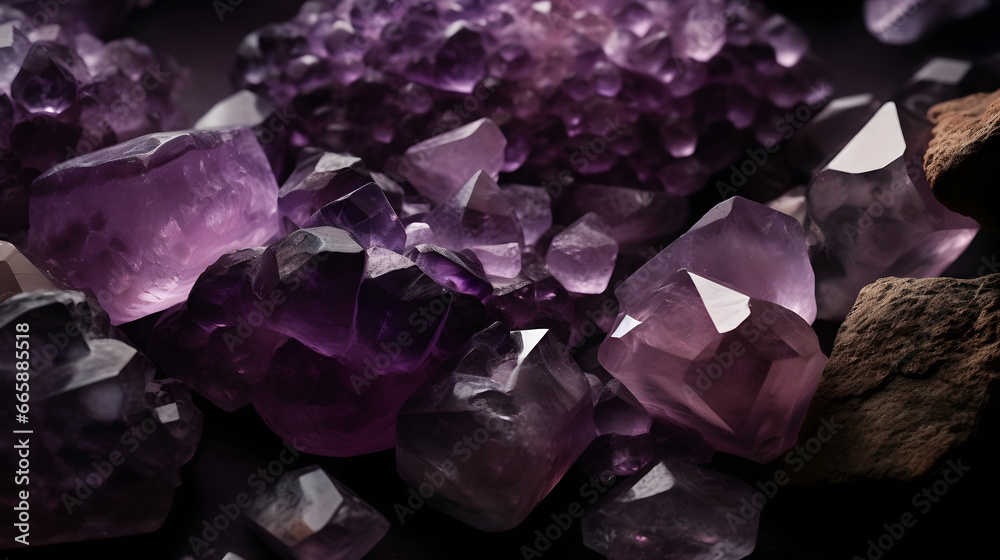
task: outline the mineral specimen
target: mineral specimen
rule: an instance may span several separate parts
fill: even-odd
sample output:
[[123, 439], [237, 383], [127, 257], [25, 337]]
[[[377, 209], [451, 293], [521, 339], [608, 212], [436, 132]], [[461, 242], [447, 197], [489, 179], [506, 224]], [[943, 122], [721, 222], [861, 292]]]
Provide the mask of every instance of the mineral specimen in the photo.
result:
[[981, 432], [982, 421], [994, 409], [998, 396], [1000, 341], [1000, 275], [994, 274], [973, 280], [884, 278], [864, 288], [842, 327], [803, 427], [802, 434], [829, 434], [831, 428], [819, 433], [822, 426], [834, 421], [836, 433], [797, 476], [800, 482], [839, 482], [888, 478], [911, 482], [945, 464], [949, 453]]
[[[6, 348], [22, 348], [27, 358], [16, 356], [13, 350], [0, 357], [0, 375], [7, 386], [30, 385], [30, 404], [15, 420], [13, 391], [0, 414], [5, 424], [31, 431], [19, 437], [23, 449], [30, 449], [30, 468], [21, 464], [26, 484], [30, 476], [30, 513], [26, 512], [32, 546], [113, 537], [150, 532], [158, 529], [167, 517], [181, 466], [192, 457], [201, 433], [201, 412], [192, 405], [187, 387], [170, 380], [153, 380], [154, 366], [111, 325], [108, 316], [81, 293], [51, 290], [38, 290], [19, 294], [0, 304], [0, 341]], [[14, 474], [23, 458], [16, 445], [5, 447], [0, 460]], [[8, 510], [20, 501], [8, 485], [0, 499]], [[15, 525], [8, 522], [0, 531], [5, 543], [14, 543]]]
[[71, 286], [93, 291], [116, 325], [136, 319], [183, 301], [200, 273], [222, 255], [231, 250], [265, 243], [278, 233], [277, 186], [262, 151], [249, 128], [220, 131], [191, 131], [152, 134], [75, 158], [50, 169], [33, 183], [31, 197], [32, 226], [28, 240], [28, 253]]
[[998, 170], [997, 163], [1000, 159], [1000, 91], [992, 93], [982, 93], [936, 105], [930, 111], [928, 116], [935, 125], [933, 135], [924, 158], [924, 167], [928, 181], [937, 199], [952, 210], [974, 218], [981, 224], [1000, 230], [1000, 191], [992, 179]]
[[[816, 103], [830, 92], [816, 62], [807, 55], [805, 35], [783, 17], [771, 15], [757, 3], [716, 0], [698, 0], [667, 5], [653, 0], [619, 3], [602, 0], [577, 0], [572, 2], [405, 0], [398, 2], [307, 2], [292, 21], [270, 25], [248, 36], [239, 48], [237, 66], [238, 86], [262, 94], [278, 106], [291, 106], [300, 117], [291, 124], [298, 134], [327, 149], [356, 154], [398, 180], [407, 178], [431, 200], [441, 200], [479, 168], [494, 176], [497, 171], [520, 172], [532, 180], [563, 186], [572, 178], [684, 195], [700, 189], [714, 172], [727, 168], [753, 138], [773, 133], [773, 119], [800, 103]], [[489, 138], [477, 156], [492, 163], [469, 167], [475, 159], [465, 156], [437, 166], [451, 150], [415, 163], [409, 157], [437, 145], [438, 139], [469, 134], [466, 124]], [[495, 160], [500, 138], [492, 131], [486, 134], [484, 117], [493, 120], [507, 138], [503, 161]]]
[[926, 181], [923, 170], [923, 158], [930, 134], [930, 123], [891, 102], [884, 105], [866, 125], [814, 179], [807, 189], [807, 225], [821, 240], [812, 255], [816, 279], [816, 295], [819, 319], [839, 320], [846, 316], [861, 288], [878, 278], [887, 276], [936, 277], [965, 250], [979, 229], [975, 221], [951, 212], [935, 199]]
[[801, 225], [786, 215], [741, 197], [734, 197], [715, 206], [683, 235], [658, 254], [615, 290], [616, 295], [622, 308], [627, 311], [632, 305], [663, 285], [663, 279], [684, 268], [712, 281], [734, 286], [741, 293], [785, 307], [795, 312], [811, 324], [816, 316], [815, 286], [813, 270], [809, 262], [805, 237]]
[[[69, 158], [148, 133], [176, 128], [182, 119], [175, 102], [184, 74], [171, 60], [157, 56], [147, 47], [132, 39], [115, 40], [105, 44], [86, 34], [75, 35], [55, 25], [50, 12], [40, 9], [34, 1], [35, 10], [28, 14], [9, 8], [0, 8], [0, 170], [0, 236], [8, 237], [28, 229], [29, 186], [33, 179], [54, 165]], [[56, 9], [59, 22], [83, 23], [109, 6], [109, 2], [76, 2], [70, 6], [61, 1]], [[116, 8], [113, 12], [117, 17], [123, 12]]]
[[753, 494], [753, 489], [737, 480], [681, 461], [668, 459], [654, 462], [616, 488], [582, 518], [583, 544], [612, 560], [649, 560], [663, 558], [682, 560], [738, 560], [750, 554], [755, 546], [759, 515], [745, 519], [740, 510]]
[[499, 322], [475, 336], [452, 367], [438, 373], [413, 394], [401, 410], [397, 427], [396, 456], [398, 473], [412, 488], [433, 489], [427, 503], [483, 531], [503, 531], [517, 526], [548, 493], [596, 435], [593, 420], [593, 398], [588, 381], [560, 342], [545, 330], [509, 331]]
[[389, 522], [353, 492], [316, 465], [284, 474], [276, 482], [274, 487], [258, 496], [247, 512], [264, 540], [281, 555], [296, 560], [361, 560], [388, 532]]
[[[487, 326], [487, 313], [480, 300], [461, 292], [461, 281], [449, 282], [455, 271], [441, 272], [441, 260], [431, 264], [415, 255], [419, 264], [376, 243], [363, 249], [346, 230], [326, 226], [298, 230], [265, 248], [248, 249], [225, 255], [205, 271], [192, 288], [188, 302], [165, 313], [153, 329], [149, 345], [150, 354], [165, 371], [184, 380], [221, 407], [231, 410], [250, 402], [276, 433], [305, 452], [336, 456], [355, 455], [392, 447], [397, 410], [416, 388], [476, 332]], [[428, 247], [422, 249], [455, 265], [447, 256]], [[387, 224], [399, 223], [389, 209], [384, 209]], [[434, 267], [439, 274], [424, 272]]]
[[914, 43], [931, 30], [949, 21], [966, 18], [987, 8], [991, 0], [866, 0], [864, 7], [865, 22], [868, 29], [881, 42], [894, 45]]
[[609, 234], [607, 225], [596, 213], [589, 213], [584, 216], [559, 233], [553, 238], [546, 255], [546, 263], [551, 274], [570, 292], [586, 294], [599, 294], [605, 291], [611, 278], [618, 252], [618, 244]]
[[405, 169], [400, 172], [423, 195], [435, 202], [442, 202], [457, 191], [477, 172], [482, 171], [496, 181], [503, 166], [507, 140], [496, 124], [487, 118], [480, 120], [439, 135], [410, 147], [404, 155], [406, 163], [413, 167], [408, 174]]
[[978, 61], [938, 57], [930, 60], [918, 69], [914, 74], [893, 96], [891, 101], [919, 116], [924, 116], [933, 105], [960, 97], [982, 92], [993, 91], [1000, 88], [1000, 58], [994, 57]]
[[770, 461], [794, 444], [799, 428], [826, 361], [814, 332], [802, 317], [785, 308], [685, 269], [661, 277], [641, 290], [636, 290], [631, 279], [621, 286], [634, 295], [624, 305], [612, 331], [600, 348], [599, 357], [601, 364], [633, 393], [652, 415], [662, 421], [696, 430], [715, 450], [739, 455], [761, 462]]

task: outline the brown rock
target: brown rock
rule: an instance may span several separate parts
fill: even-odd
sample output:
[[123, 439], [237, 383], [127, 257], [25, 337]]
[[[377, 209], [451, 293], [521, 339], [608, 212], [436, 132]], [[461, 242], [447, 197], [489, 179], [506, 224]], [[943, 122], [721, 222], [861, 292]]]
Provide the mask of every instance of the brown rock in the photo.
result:
[[817, 435], [829, 437], [828, 430], [820, 430], [824, 419], [842, 425], [795, 477], [796, 483], [835, 482], [889, 478], [910, 482], [941, 466], [946, 454], [972, 437], [987, 408], [996, 405], [1000, 397], [1000, 273], [973, 280], [884, 278], [864, 288], [837, 336], [835, 346], [799, 437], [800, 446]]
[[974, 218], [984, 226], [1000, 229], [1000, 124], [1000, 91], [990, 93], [980, 93], [938, 104], [929, 109], [928, 118], [934, 123], [933, 136], [925, 155], [924, 166], [928, 181], [937, 199], [954, 211]]

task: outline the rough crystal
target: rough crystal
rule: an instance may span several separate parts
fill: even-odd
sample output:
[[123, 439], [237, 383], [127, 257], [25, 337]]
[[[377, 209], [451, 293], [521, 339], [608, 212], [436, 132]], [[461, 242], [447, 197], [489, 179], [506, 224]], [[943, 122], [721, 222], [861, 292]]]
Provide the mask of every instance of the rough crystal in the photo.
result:
[[281, 555], [298, 560], [361, 560], [388, 532], [390, 522], [348, 488], [317, 466], [313, 466], [283, 474], [271, 489], [259, 495], [248, 509], [247, 514], [264, 540]]
[[[201, 432], [202, 413], [192, 405], [187, 388], [171, 380], [153, 380], [154, 366], [111, 325], [107, 314], [79, 292], [38, 290], [19, 294], [0, 303], [0, 339], [5, 347], [14, 348], [19, 324], [28, 325], [27, 340], [30, 349], [31, 399], [27, 423], [15, 424], [13, 393], [0, 415], [0, 420], [33, 432], [20, 437], [31, 443], [31, 508], [30, 541], [31, 546], [105, 538], [151, 532], [161, 527], [169, 512], [175, 486], [180, 483], [179, 468], [192, 457]], [[0, 377], [12, 387], [18, 370], [13, 351], [0, 358]], [[0, 455], [0, 461], [14, 473], [20, 457], [10, 445]], [[0, 532], [5, 542], [14, 543], [15, 527], [8, 523]], [[4, 508], [13, 508], [18, 502], [13, 493], [0, 495]]]
[[302, 224], [303, 228], [330, 226], [348, 231], [363, 248], [382, 247], [399, 253], [403, 253], [406, 243], [406, 232], [397, 215], [393, 210], [383, 190], [374, 182], [369, 183], [321, 208]]
[[0, 303], [9, 298], [20, 293], [41, 289], [51, 289], [55, 287], [49, 278], [42, 273], [23, 255], [19, 252], [15, 246], [4, 241], [0, 241]]
[[741, 507], [752, 498], [755, 490], [735, 479], [679, 460], [667, 459], [652, 463], [609, 493], [602, 502], [584, 516], [581, 523], [584, 544], [612, 560], [648, 560], [666, 558], [681, 560], [738, 560], [749, 555], [755, 546], [759, 516], [755, 511], [749, 520], [741, 515]]
[[278, 207], [285, 219], [293, 224], [288, 230], [303, 226], [309, 217], [328, 204], [345, 196], [372, 181], [371, 177], [361, 170], [362, 163], [360, 159], [349, 155], [311, 150], [303, 151], [293, 172], [281, 187], [279, 194]]
[[[548, 493], [596, 435], [593, 420], [593, 399], [588, 381], [561, 344], [547, 330], [508, 331], [499, 322], [475, 336], [456, 364], [427, 381], [406, 403], [400, 413], [397, 429], [396, 458], [399, 475], [415, 489], [432, 477], [441, 482], [428, 503], [482, 531], [503, 531], [517, 526]], [[475, 439], [475, 448], [465, 445]]]
[[702, 277], [732, 286], [748, 296], [781, 305], [795, 312], [811, 324], [816, 316], [814, 273], [809, 261], [803, 228], [796, 220], [779, 212], [740, 197], [734, 197], [715, 206], [683, 235], [652, 259], [615, 290], [621, 307], [627, 310], [662, 285], [663, 279], [681, 269], [686, 269]]
[[551, 273], [568, 291], [583, 294], [600, 294], [606, 289], [614, 269], [618, 251], [618, 243], [607, 233], [608, 227], [597, 214], [588, 213], [553, 238], [546, 256], [546, 263]]
[[32, 226], [28, 240], [28, 253], [73, 287], [92, 290], [116, 324], [137, 319], [183, 301], [200, 273], [222, 255], [231, 250], [263, 243], [277, 234], [276, 184], [258, 143], [248, 128], [223, 131], [192, 131], [153, 134], [69, 160], [50, 169], [33, 183], [31, 199]]
[[578, 219], [589, 212], [594, 212], [601, 216], [610, 228], [611, 235], [621, 244], [648, 242], [676, 232], [684, 225], [688, 215], [688, 204], [686, 200], [660, 192], [639, 190], [622, 187], [612, 187], [588, 184], [573, 187], [566, 201], [561, 205], [559, 216], [564, 223], [569, 223]]
[[656, 419], [696, 430], [715, 450], [740, 455], [763, 463], [773, 459], [794, 444], [801, 423], [826, 361], [815, 333], [801, 316], [772, 302], [760, 300], [733, 287], [683, 269], [649, 285], [624, 307], [607, 339], [600, 345], [599, 363], [624, 384]]
[[891, 276], [920, 278], [938, 276], [966, 249], [980, 227], [975, 221], [951, 212], [935, 199], [926, 181], [923, 169], [923, 158], [930, 134], [931, 123], [890, 102], [884, 105], [856, 136], [814, 179], [807, 189], [807, 226], [816, 232], [822, 241], [813, 250], [813, 263], [816, 274], [816, 294], [819, 319], [842, 320], [853, 305], [861, 288], [881, 277]]
[[482, 171], [496, 181], [503, 165], [507, 141], [497, 125], [489, 119], [482, 119], [416, 144], [406, 151], [403, 161], [413, 168], [409, 173], [402, 173], [422, 195], [435, 202], [444, 201], [463, 186], [475, 173]]
[[914, 43], [931, 30], [953, 20], [963, 19], [983, 10], [989, 6], [990, 0], [866, 0], [864, 7], [865, 22], [868, 29], [881, 42], [894, 45]]

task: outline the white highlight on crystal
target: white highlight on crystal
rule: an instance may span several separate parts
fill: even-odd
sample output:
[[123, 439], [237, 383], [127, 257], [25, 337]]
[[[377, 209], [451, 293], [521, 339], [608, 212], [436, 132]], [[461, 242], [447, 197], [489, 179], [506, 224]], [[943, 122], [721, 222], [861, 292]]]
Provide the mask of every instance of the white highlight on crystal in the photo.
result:
[[623, 318], [617, 329], [611, 334], [611, 338], [621, 338], [636, 327], [642, 324], [642, 321], [637, 320], [626, 314]]
[[337, 510], [343, 502], [344, 498], [333, 483], [322, 469], [318, 469], [299, 477], [299, 483], [303, 491], [303, 498], [309, 501], [304, 506], [300, 517], [303, 523], [314, 533], [318, 532], [328, 524]]
[[622, 502], [628, 502], [646, 498], [658, 494], [668, 491], [675, 485], [676, 480], [669, 471], [664, 463], [660, 462], [636, 483], [621, 499]]
[[163, 406], [157, 407], [154, 411], [161, 424], [164, 424], [176, 421], [180, 419], [179, 411], [176, 403], [171, 403]]
[[946, 58], [934, 58], [918, 71], [914, 76], [912, 82], [927, 81], [931, 81], [948, 85], [954, 85], [959, 83], [965, 76], [972, 67], [972, 63], [969, 61]]
[[729, 332], [737, 328], [751, 313], [749, 306], [749, 296], [740, 293], [692, 273], [688, 272], [698, 292], [715, 327], [719, 333]]
[[884, 105], [861, 130], [828, 165], [827, 169], [853, 174], [868, 173], [885, 167], [903, 155], [906, 149], [906, 144], [899, 120], [898, 112], [895, 103], [889, 102]]

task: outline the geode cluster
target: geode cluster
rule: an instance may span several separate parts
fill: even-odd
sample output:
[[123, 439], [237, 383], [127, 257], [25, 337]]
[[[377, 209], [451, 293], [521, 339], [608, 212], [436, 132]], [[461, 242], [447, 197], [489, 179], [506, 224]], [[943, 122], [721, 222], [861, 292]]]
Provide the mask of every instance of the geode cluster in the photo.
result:
[[508, 139], [501, 170], [563, 185], [572, 178], [609, 185], [640, 185], [645, 189], [685, 195], [701, 189], [710, 175], [728, 166], [750, 141], [771, 142], [781, 137], [773, 123], [796, 105], [821, 103], [830, 90], [816, 62], [807, 56], [807, 38], [794, 24], [747, 0], [706, 0], [678, 2], [589, 0], [542, 2], [511, 0], [502, 2], [385, 0], [306, 3], [295, 19], [261, 29], [247, 37], [238, 50], [237, 82], [298, 116], [291, 123], [299, 142], [357, 154], [374, 167], [405, 178], [411, 162], [402, 153], [411, 145], [486, 116], [498, 124]]
[[[0, 202], [0, 236], [7, 238], [28, 228], [28, 208], [29, 186], [38, 175], [62, 161], [151, 132], [174, 129], [184, 124], [175, 100], [185, 75], [172, 60], [154, 54], [149, 47], [129, 38], [104, 43], [83, 31], [86, 17], [69, 17], [69, 11], [86, 11], [79, 4], [54, 3], [62, 18], [36, 16], [39, 12], [26, 13], [6, 6], [0, 6]], [[75, 21], [76, 25], [64, 29], [57, 22]]]

